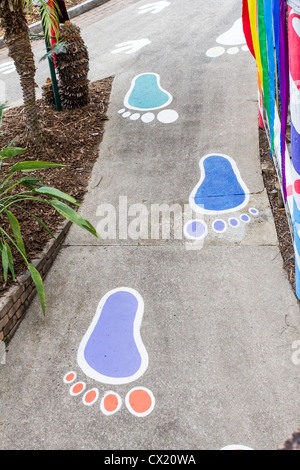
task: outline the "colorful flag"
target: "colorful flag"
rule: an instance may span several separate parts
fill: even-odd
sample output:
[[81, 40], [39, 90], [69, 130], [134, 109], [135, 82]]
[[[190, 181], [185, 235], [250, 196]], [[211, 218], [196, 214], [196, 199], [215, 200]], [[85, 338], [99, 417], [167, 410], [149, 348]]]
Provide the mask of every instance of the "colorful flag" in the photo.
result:
[[288, 6], [288, 30], [289, 52], [289, 67], [290, 89], [290, 103], [291, 125], [291, 153], [293, 173], [293, 215], [294, 235], [295, 257], [296, 291], [298, 298], [300, 297], [300, 15], [290, 6]]
[[242, 14], [243, 22], [243, 29], [247, 45], [250, 51], [254, 58], [255, 58], [255, 53], [254, 48], [251, 31], [250, 16], [248, 6], [248, 0], [243, 0], [243, 10]]
[[281, 81], [280, 85], [281, 107], [281, 148], [282, 170], [282, 181], [284, 200], [286, 201], [287, 197], [286, 188], [285, 154], [287, 124], [289, 101], [289, 64], [288, 39], [286, 21], [286, 0], [280, 0], [279, 20], [280, 34], [279, 38], [280, 46], [280, 69]]
[[268, 64], [269, 84], [269, 125], [271, 148], [271, 154], [274, 148], [274, 143], [273, 139], [274, 135], [275, 109], [275, 68], [274, 45], [273, 20], [273, 14], [272, 5], [270, 0], [263, 0], [264, 13], [265, 25], [266, 41], [267, 59]]

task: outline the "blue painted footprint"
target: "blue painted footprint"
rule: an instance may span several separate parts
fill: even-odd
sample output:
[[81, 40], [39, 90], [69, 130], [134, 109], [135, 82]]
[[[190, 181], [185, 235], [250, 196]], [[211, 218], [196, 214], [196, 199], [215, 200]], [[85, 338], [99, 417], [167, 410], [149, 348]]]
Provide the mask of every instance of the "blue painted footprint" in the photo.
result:
[[[160, 76], [155, 73], [144, 73], [137, 76], [133, 79], [129, 90], [124, 99], [124, 107], [117, 112], [124, 117], [134, 121], [141, 119], [142, 122], [149, 123], [155, 120], [156, 117], [160, 122], [167, 124], [175, 122], [179, 117], [177, 112], [171, 109], [163, 109], [169, 106], [173, 99], [172, 95], [161, 87], [160, 82]], [[156, 116], [153, 111], [158, 111]]]
[[[221, 154], [210, 154], [203, 157], [199, 163], [201, 175], [200, 180], [191, 193], [189, 199], [189, 203], [194, 212], [201, 214], [211, 216], [241, 211], [248, 205], [250, 197], [248, 189], [241, 176], [235, 161], [231, 157]], [[251, 216], [256, 216], [260, 213], [256, 208], [252, 207], [246, 212], [242, 212], [239, 217], [217, 218], [213, 221], [212, 226], [214, 232], [220, 234], [226, 231], [230, 227], [235, 229], [242, 223], [248, 224], [251, 220]], [[206, 223], [199, 219], [190, 221], [186, 224], [184, 229], [186, 237], [193, 240], [202, 239], [208, 235], [208, 229]]]
[[[114, 385], [121, 385], [130, 383], [141, 377], [148, 367], [148, 355], [140, 334], [140, 330], [144, 309], [143, 299], [138, 292], [133, 289], [123, 287], [110, 291], [101, 299], [94, 317], [80, 344], [77, 355], [77, 362], [85, 375], [100, 383]], [[137, 416], [147, 416], [153, 409], [156, 402], [151, 391], [144, 387], [136, 387], [129, 391], [125, 399], [126, 406], [131, 413]], [[122, 402], [120, 395], [112, 390], [105, 392], [101, 400], [100, 409], [106, 415], [114, 414], [121, 408]], [[70, 389], [70, 395], [75, 396], [82, 394], [86, 388], [86, 383], [81, 381], [74, 383], [77, 377], [76, 371], [69, 371], [64, 378], [64, 382], [72, 385]], [[99, 399], [99, 391], [96, 387], [83, 394], [83, 403], [90, 406]]]

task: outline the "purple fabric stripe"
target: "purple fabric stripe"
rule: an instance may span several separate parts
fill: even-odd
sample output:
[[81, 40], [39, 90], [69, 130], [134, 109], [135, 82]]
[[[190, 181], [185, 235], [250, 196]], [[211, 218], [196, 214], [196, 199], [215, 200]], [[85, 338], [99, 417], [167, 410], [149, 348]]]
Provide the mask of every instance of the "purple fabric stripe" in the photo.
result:
[[280, 88], [281, 102], [281, 141], [282, 175], [282, 180], [283, 192], [285, 203], [287, 199], [286, 182], [285, 154], [286, 138], [287, 123], [289, 99], [289, 72], [288, 49], [287, 31], [286, 20], [286, 0], [280, 0], [280, 66], [281, 84]]

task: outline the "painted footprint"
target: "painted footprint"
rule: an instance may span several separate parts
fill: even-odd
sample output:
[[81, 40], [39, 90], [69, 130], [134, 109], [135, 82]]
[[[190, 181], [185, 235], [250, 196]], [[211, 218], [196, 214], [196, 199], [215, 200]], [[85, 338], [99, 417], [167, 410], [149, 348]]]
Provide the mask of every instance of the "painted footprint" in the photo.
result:
[[15, 65], [13, 61], [10, 61], [0, 64], [0, 73], [3, 73], [1, 74], [6, 75], [12, 73], [16, 71], [16, 69]]
[[[235, 161], [231, 157], [221, 154], [210, 154], [203, 157], [199, 163], [201, 175], [200, 180], [191, 193], [189, 199], [189, 203], [194, 212], [204, 215], [213, 216], [222, 215], [222, 218], [217, 218], [212, 222], [212, 230], [220, 235], [230, 227], [234, 229], [238, 228], [242, 224], [246, 224], [251, 222], [251, 216], [255, 217], [260, 213], [255, 207], [250, 207], [246, 213], [241, 211], [248, 205], [250, 197], [248, 189], [241, 176]], [[208, 228], [206, 223], [202, 219], [190, 221], [186, 224], [184, 230], [185, 236], [191, 240], [199, 240], [205, 238], [208, 233]], [[233, 212], [238, 212], [243, 212], [238, 217], [223, 217]]]
[[[206, 56], [213, 58], [218, 57], [222, 55], [226, 52], [230, 55], [237, 54], [240, 50], [245, 51], [249, 51], [243, 30], [243, 24], [242, 17], [234, 22], [233, 26], [226, 32], [219, 36], [215, 41], [221, 46], [216, 46], [206, 51]], [[230, 46], [227, 50], [222, 46]]]
[[[167, 124], [175, 122], [179, 117], [177, 112], [171, 109], [166, 109], [172, 101], [173, 99], [172, 95], [161, 87], [160, 82], [160, 76], [155, 73], [144, 73], [137, 76], [133, 79], [129, 90], [124, 99], [124, 107], [117, 112], [123, 117], [135, 121], [141, 119], [142, 122], [149, 123], [156, 119], [161, 122]], [[153, 111], [157, 112], [156, 116]]]
[[[85, 375], [94, 380], [103, 384], [118, 385], [128, 384], [140, 378], [148, 368], [148, 355], [141, 338], [140, 331], [144, 308], [143, 299], [138, 292], [132, 289], [123, 287], [110, 291], [101, 299], [94, 317], [79, 346], [77, 357], [78, 364]], [[125, 403], [129, 411], [136, 416], [147, 416], [153, 409], [155, 405], [155, 399], [151, 391], [144, 387], [135, 387], [128, 392], [125, 399]], [[99, 399], [99, 391], [96, 387], [86, 391], [86, 383], [82, 381], [77, 381], [77, 372], [69, 371], [64, 377], [64, 383], [71, 384], [70, 393], [73, 396], [83, 395], [82, 400], [85, 405], [92, 405]], [[112, 389], [104, 393], [100, 403], [100, 409], [106, 415], [114, 414], [122, 407], [122, 401], [121, 396]]]

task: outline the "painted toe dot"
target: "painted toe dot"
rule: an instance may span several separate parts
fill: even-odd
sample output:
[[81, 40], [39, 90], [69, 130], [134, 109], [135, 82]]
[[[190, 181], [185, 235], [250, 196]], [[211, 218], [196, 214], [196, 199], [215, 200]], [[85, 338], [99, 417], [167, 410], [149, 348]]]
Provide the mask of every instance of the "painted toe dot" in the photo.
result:
[[76, 372], [72, 371], [69, 372], [65, 375], [63, 379], [64, 383], [71, 383], [75, 380], [77, 376]]
[[124, 112], [122, 115], [122, 117], [126, 118], [130, 116], [131, 114], [131, 112], [127, 111], [128, 112]]
[[239, 225], [239, 220], [236, 218], [230, 218], [229, 221], [230, 226], [234, 228], [238, 227]]
[[136, 387], [128, 392], [125, 399], [126, 405], [128, 409], [133, 415], [137, 416], [142, 417], [146, 416], [151, 413], [154, 408], [155, 404], [155, 399], [153, 393], [149, 389], [142, 387]]
[[126, 110], [127, 109], [123, 108], [118, 111], [119, 114], [123, 114]]
[[179, 116], [177, 112], [173, 110], [164, 110], [160, 112], [159, 112], [157, 116], [157, 118], [160, 122], [165, 123], [171, 123], [175, 122], [178, 118]]
[[141, 119], [144, 123], [148, 123], [152, 122], [155, 118], [155, 115], [154, 114], [149, 112], [150, 113], [145, 113], [141, 118]]
[[140, 118], [140, 114], [139, 113], [135, 113], [131, 115], [130, 118], [130, 119], [134, 121], [139, 119]]
[[226, 231], [227, 227], [227, 223], [220, 219], [214, 221], [212, 227], [213, 225], [213, 230], [218, 233], [222, 233], [222, 232]]
[[77, 382], [72, 386], [70, 390], [70, 393], [72, 396], [76, 396], [80, 394], [85, 390], [86, 386], [87, 385], [83, 382]]
[[249, 210], [250, 214], [254, 215], [258, 215], [259, 213], [259, 211], [255, 208], [250, 208]]
[[84, 395], [82, 399], [83, 403], [88, 406], [90, 406], [94, 404], [97, 400], [99, 396], [99, 392], [97, 388], [93, 388], [93, 389], [88, 390]]
[[245, 223], [249, 223], [251, 219], [250, 218], [247, 214], [242, 214], [240, 217], [241, 221]]
[[203, 238], [207, 235], [208, 231], [206, 223], [198, 219], [197, 219], [190, 221], [185, 225], [184, 229], [184, 233], [187, 239], [198, 240]]
[[206, 53], [207, 56], [210, 57], [214, 58], [219, 56], [223, 54], [225, 51], [225, 49], [223, 47], [217, 46], [208, 50]]
[[120, 409], [122, 404], [122, 400], [120, 396], [116, 393], [112, 391], [107, 391], [109, 392], [106, 392], [101, 401], [100, 407], [102, 412], [106, 415], [111, 415], [115, 413]]
[[229, 48], [227, 51], [227, 52], [229, 55], [233, 55], [239, 52], [239, 48], [237, 47], [231, 47], [233, 48]]

